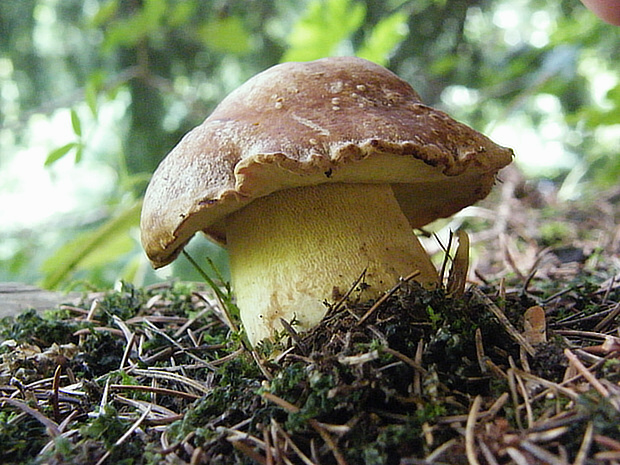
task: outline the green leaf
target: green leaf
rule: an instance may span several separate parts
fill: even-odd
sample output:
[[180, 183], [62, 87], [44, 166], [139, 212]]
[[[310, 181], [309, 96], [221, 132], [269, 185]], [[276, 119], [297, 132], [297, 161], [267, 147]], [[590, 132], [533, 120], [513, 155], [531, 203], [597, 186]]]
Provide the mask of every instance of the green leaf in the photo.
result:
[[115, 258], [129, 251], [132, 245], [129, 233], [130, 229], [138, 226], [142, 202], [138, 201], [115, 216], [94, 231], [83, 233], [62, 247], [43, 263], [42, 270], [45, 275], [42, 284], [43, 288], [52, 289], [57, 287], [70, 276], [73, 271], [80, 267], [88, 268], [111, 262]]
[[162, 20], [166, 17], [168, 4], [166, 0], [145, 0], [143, 5], [142, 16], [145, 29], [150, 32], [156, 31], [160, 26]]
[[119, 4], [118, 0], [109, 0], [101, 3], [98, 10], [91, 20], [91, 26], [96, 27], [101, 26], [110, 21], [116, 14], [118, 10]]
[[201, 30], [201, 35], [206, 45], [212, 50], [224, 53], [229, 53], [238, 55], [249, 52], [251, 43], [250, 36], [241, 19], [236, 16], [229, 16], [215, 19], [207, 23]]
[[49, 153], [44, 163], [45, 168], [46, 167], [50, 166], [54, 163], [69, 153], [70, 151], [78, 146], [78, 143], [74, 142], [71, 142], [56, 149]]
[[191, 16], [194, 15], [197, 6], [195, 2], [185, 0], [187, 1], [180, 2], [173, 6], [168, 6], [172, 9], [167, 16], [166, 20], [168, 25], [172, 27], [181, 27], [190, 20]]
[[134, 254], [132, 258], [127, 262], [119, 274], [119, 279], [125, 282], [132, 283], [139, 279], [139, 276], [143, 267], [144, 260], [140, 254]]
[[84, 147], [83, 144], [78, 144], [76, 148], [75, 154], [74, 161], [76, 164], [81, 162], [80, 161], [82, 160]]
[[407, 15], [401, 12], [397, 12], [383, 19], [376, 24], [367, 40], [366, 39], [356, 54], [358, 56], [382, 65], [386, 65], [390, 54], [408, 35]]
[[585, 120], [587, 127], [593, 129], [602, 126], [608, 126], [617, 125], [620, 120], [620, 84], [618, 84], [609, 90], [606, 95], [607, 104], [605, 108], [593, 105], [585, 108], [578, 116], [577, 120]]
[[105, 34], [102, 49], [108, 52], [114, 51], [118, 46], [136, 46], [139, 42], [160, 30], [161, 24], [166, 17], [167, 7], [166, 2], [162, 0], [144, 0], [140, 9], [137, 9], [135, 14], [111, 21], [108, 26], [107, 33]]
[[90, 79], [85, 86], [85, 101], [91, 112], [94, 117], [97, 117], [98, 106], [97, 103], [97, 97], [98, 93], [97, 88], [93, 82]]
[[81, 122], [79, 116], [75, 110], [76, 109], [71, 109], [70, 113], [71, 115], [71, 122], [74, 133], [79, 137], [83, 136], [82, 135], [82, 133]]
[[308, 4], [307, 12], [294, 26], [287, 40], [290, 47], [283, 56], [282, 61], [308, 61], [336, 54], [338, 46], [355, 31], [361, 26], [366, 14], [366, 7], [361, 3], [352, 3], [348, 0], [315, 0]]

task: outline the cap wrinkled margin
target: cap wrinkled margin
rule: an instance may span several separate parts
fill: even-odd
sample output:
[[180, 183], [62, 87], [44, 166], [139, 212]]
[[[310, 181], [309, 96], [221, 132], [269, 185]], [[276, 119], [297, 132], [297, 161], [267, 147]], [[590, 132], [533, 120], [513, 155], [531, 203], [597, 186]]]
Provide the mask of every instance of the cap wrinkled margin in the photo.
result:
[[410, 85], [383, 67], [355, 57], [333, 57], [312, 62], [277, 65], [255, 76], [225, 98], [204, 123], [188, 133], [162, 162], [154, 174], [146, 192], [141, 220], [142, 242], [149, 259], [156, 268], [172, 262], [195, 233], [202, 230], [218, 242], [226, 243], [220, 220], [257, 198], [282, 189], [329, 182], [390, 183], [413, 227], [420, 227], [437, 218], [446, 217], [486, 196], [493, 186], [497, 172], [512, 161], [513, 153], [444, 113], [422, 104], [418, 95]]

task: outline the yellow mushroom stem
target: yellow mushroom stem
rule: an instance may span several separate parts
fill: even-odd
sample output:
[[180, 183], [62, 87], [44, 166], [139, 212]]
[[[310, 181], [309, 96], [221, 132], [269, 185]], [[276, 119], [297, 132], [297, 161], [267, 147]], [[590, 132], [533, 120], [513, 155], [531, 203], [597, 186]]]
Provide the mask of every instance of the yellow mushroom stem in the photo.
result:
[[334, 183], [283, 190], [256, 200], [228, 217], [226, 224], [227, 248], [229, 252], [232, 284], [241, 314], [241, 319], [250, 341], [253, 345], [281, 330], [281, 319], [296, 323], [295, 329], [302, 331], [317, 325], [328, 310], [325, 302], [334, 302], [344, 295], [365, 270], [365, 287], [360, 297], [364, 299], [375, 299], [405, 276], [416, 270], [421, 272], [415, 279], [424, 285], [435, 286], [438, 280], [437, 272], [401, 210], [390, 186], [386, 184], [338, 184]]

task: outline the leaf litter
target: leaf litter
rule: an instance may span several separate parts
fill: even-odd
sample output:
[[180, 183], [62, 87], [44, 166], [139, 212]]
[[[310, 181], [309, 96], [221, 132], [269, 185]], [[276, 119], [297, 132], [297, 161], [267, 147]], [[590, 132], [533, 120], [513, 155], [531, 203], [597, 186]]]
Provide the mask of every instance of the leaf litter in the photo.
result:
[[[357, 302], [356, 297], [364, 276], [340, 302], [330, 303], [323, 323], [303, 335], [295, 332], [295, 321], [286, 323], [281, 339], [250, 350], [238, 328], [228, 288], [214, 289], [199, 284], [167, 283], [140, 290], [125, 283], [120, 290], [86, 295], [82, 306], [62, 306], [43, 315], [31, 311], [0, 323], [0, 463], [81, 464], [379, 464], [620, 464], [620, 295], [618, 206], [620, 191], [607, 192], [591, 200], [560, 202], [540, 187], [510, 175], [504, 181], [496, 196], [480, 207], [476, 218], [464, 219], [469, 236], [457, 232], [444, 247], [447, 256], [441, 268], [446, 286], [432, 291], [422, 289], [410, 275], [376, 302]], [[553, 218], [555, 227], [543, 227], [547, 218]], [[471, 261], [464, 248], [471, 241]]]

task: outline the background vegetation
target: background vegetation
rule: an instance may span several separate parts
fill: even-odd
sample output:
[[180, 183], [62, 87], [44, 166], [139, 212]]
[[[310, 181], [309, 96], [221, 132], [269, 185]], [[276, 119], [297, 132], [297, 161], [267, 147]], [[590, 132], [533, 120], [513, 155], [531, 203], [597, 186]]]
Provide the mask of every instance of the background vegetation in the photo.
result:
[[[602, 22], [575, 0], [555, 2], [536, 0], [485, 1], [477, 0], [24, 0], [0, 2], [0, 281], [36, 282], [48, 288], [75, 286], [78, 281], [105, 288], [121, 278], [141, 285], [157, 279], [141, 253], [137, 229], [141, 196], [152, 171], [185, 132], [201, 122], [225, 95], [256, 73], [283, 60], [308, 60], [336, 54], [356, 54], [385, 65], [413, 84], [426, 102], [444, 109], [452, 115], [516, 149], [521, 166], [531, 177], [561, 183], [566, 198], [615, 183], [620, 171], [618, 144], [620, 137], [620, 84], [617, 65], [620, 57], [619, 29]], [[192, 245], [198, 259], [207, 254], [224, 267], [225, 253], [201, 240]], [[180, 259], [173, 274], [192, 279], [188, 265]]]

